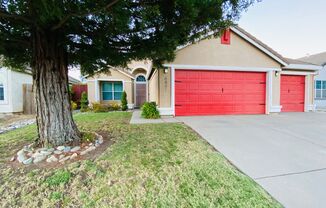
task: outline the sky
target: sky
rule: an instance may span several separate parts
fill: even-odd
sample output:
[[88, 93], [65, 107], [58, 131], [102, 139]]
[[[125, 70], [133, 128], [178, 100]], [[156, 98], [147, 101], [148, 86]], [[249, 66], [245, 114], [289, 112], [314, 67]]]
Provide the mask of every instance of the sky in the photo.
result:
[[[251, 6], [247, 11], [243, 13], [240, 19], [237, 23], [244, 29], [269, 46], [285, 57], [294, 59], [326, 51], [326, 0], [262, 0], [262, 1]], [[69, 75], [78, 79], [80, 78], [80, 74], [79, 70], [75, 69], [69, 71]]]
[[248, 11], [243, 13], [239, 22], [239, 26], [243, 28], [260, 40], [284, 56], [290, 58], [298, 58], [326, 51], [326, 0], [262, 0], [262, 1], [251, 6]]

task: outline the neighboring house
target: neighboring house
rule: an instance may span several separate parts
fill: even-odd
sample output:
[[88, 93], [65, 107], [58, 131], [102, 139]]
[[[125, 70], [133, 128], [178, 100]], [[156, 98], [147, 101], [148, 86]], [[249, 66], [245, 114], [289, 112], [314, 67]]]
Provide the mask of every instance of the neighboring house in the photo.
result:
[[319, 74], [315, 76], [315, 102], [317, 107], [321, 108], [325, 108], [326, 106], [326, 52], [324, 52], [322, 53], [316, 54], [301, 58], [299, 60], [315, 64], [320, 65], [324, 68], [323, 69], [319, 71]]
[[127, 69], [111, 69], [109, 73], [99, 73], [91, 77], [87, 77], [88, 91], [88, 98], [90, 102], [100, 102], [105, 103], [114, 101], [119, 102], [122, 91], [126, 91], [128, 95], [128, 103], [130, 108], [139, 106], [145, 101], [153, 101], [157, 103], [161, 115], [171, 115], [175, 116], [198, 115], [243, 114], [266, 114], [284, 112], [303, 112], [315, 110], [314, 99], [314, 77], [321, 67], [314, 65], [284, 58], [273, 50], [239, 27], [233, 27], [220, 38], [216, 38], [209, 34], [195, 43], [186, 45], [178, 48], [174, 62], [165, 63], [163, 68], [154, 68], [150, 61], [140, 62], [132, 62]]
[[[0, 69], [0, 113], [19, 113], [23, 112], [23, 102], [24, 104], [23, 95], [23, 85], [32, 85], [33, 81], [31, 73], [25, 72], [19, 72], [8, 69], [4, 67]], [[69, 84], [75, 84], [79, 83], [79, 80], [69, 77]]]
[[23, 85], [26, 84], [32, 84], [33, 80], [32, 81], [32, 76], [28, 73], [12, 71], [5, 68], [0, 68], [0, 113], [11, 113], [22, 112], [23, 110]]

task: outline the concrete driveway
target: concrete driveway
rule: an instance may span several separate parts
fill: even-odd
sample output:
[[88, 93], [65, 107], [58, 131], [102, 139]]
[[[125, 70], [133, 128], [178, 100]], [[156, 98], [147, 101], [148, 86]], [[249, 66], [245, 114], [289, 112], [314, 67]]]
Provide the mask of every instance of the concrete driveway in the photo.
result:
[[219, 151], [223, 154], [236, 166], [246, 174], [250, 176], [274, 197], [286, 207], [296, 208], [303, 207], [326, 207], [326, 113], [283, 113], [278, 115], [222, 116], [192, 117], [178, 117], [178, 119], [191, 127]]

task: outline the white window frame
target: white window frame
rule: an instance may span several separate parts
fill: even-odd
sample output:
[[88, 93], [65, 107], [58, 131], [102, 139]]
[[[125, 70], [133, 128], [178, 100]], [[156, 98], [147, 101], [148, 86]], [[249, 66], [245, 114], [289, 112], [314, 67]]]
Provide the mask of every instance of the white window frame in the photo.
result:
[[[141, 83], [146, 83], [147, 81], [146, 76], [143, 74], [138, 74], [135, 80], [137, 80], [134, 82]], [[138, 81], [138, 77], [144, 77], [145, 79], [145, 81]]]
[[[315, 80], [315, 99], [318, 100], [326, 100], [326, 89], [323, 89], [323, 85], [326, 85], [326, 80]], [[321, 83], [321, 89], [317, 89], [317, 81], [320, 81]], [[320, 90], [320, 97], [317, 97], [317, 90]], [[325, 97], [322, 96], [325, 94]]]
[[0, 105], [7, 105], [9, 104], [8, 97], [9, 99], [8, 91], [9, 87], [8, 86], [9, 82], [8, 81], [10, 77], [11, 77], [9, 73], [10, 73], [12, 72], [5, 68], [0, 68], [0, 73], [4, 73], [2, 74], [4, 75], [2, 80], [1, 81], [3, 85], [4, 93], [4, 100], [0, 100]]
[[[4, 102], [6, 100], [5, 97], [5, 84], [0, 82], [0, 90], [2, 87], [3, 93], [3, 99], [0, 99], [0, 102]], [[1, 85], [2, 85], [2, 86], [1, 87]]]
[[[117, 100], [115, 98], [115, 92], [121, 92], [119, 91], [114, 91], [114, 83], [121, 82], [122, 86], [122, 90], [121, 93], [125, 92], [124, 91], [124, 82], [122, 81], [113, 81], [109, 80], [111, 81], [101, 81], [101, 87], [100, 92], [101, 90], [100, 94], [101, 92], [101, 100], [104, 101], [118, 101], [121, 99]], [[103, 92], [111, 92], [109, 91], [103, 91], [103, 89], [102, 85], [104, 82], [113, 83], [112, 86], [112, 92], [111, 90], [112, 96], [112, 100], [104, 100], [103, 97]]]

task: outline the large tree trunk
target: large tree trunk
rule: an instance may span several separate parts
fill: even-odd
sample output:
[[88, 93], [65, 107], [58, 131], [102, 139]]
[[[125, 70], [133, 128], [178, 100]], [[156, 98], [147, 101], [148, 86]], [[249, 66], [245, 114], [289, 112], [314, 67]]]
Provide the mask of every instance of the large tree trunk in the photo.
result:
[[75, 123], [74, 123], [72, 115], [68, 87], [68, 78], [67, 55], [66, 49], [60, 41], [64, 39], [58, 33], [39, 31], [36, 30], [33, 35], [33, 61], [32, 65], [33, 71], [33, 84], [34, 88], [37, 117], [36, 118], [38, 130], [38, 143], [42, 146], [57, 146], [69, 143], [79, 143], [80, 139], [80, 134]]

